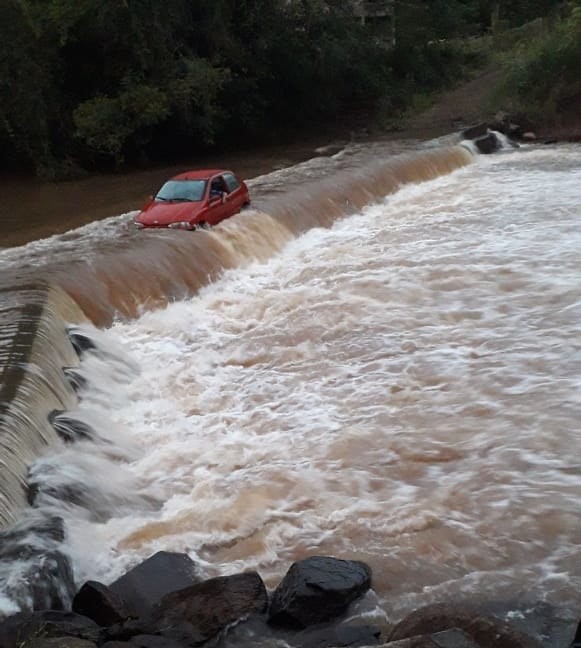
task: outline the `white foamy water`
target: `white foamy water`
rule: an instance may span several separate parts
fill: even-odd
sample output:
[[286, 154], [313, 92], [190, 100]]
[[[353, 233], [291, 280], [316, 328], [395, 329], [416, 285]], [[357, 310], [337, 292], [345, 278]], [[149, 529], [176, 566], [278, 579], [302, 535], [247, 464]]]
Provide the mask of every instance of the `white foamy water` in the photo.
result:
[[328, 229], [311, 229], [272, 259], [233, 270], [195, 297], [101, 333], [103, 345], [117, 344], [141, 373], [112, 367], [111, 358], [88, 356], [83, 368], [92, 385], [78, 413], [112, 443], [99, 445], [81, 443], [38, 464], [61, 469], [61, 479], [79, 482], [85, 473], [98, 505], [93, 516], [71, 505], [65, 515], [78, 581], [89, 578], [110, 582], [128, 567], [158, 550], [188, 551], [212, 575], [256, 568], [270, 587], [277, 583], [292, 561], [317, 553], [364, 560], [374, 568], [374, 589], [387, 618], [393, 620], [424, 603], [449, 599], [510, 597], [525, 593], [535, 598], [573, 605], [580, 603], [581, 473], [579, 426], [581, 419], [581, 231], [580, 224], [581, 150], [578, 146], [504, 152], [430, 182], [408, 187]]

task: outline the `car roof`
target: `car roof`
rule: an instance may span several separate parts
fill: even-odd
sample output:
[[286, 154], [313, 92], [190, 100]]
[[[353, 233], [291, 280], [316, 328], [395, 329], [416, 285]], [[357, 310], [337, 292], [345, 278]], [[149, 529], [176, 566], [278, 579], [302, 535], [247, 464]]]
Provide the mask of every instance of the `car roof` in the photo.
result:
[[193, 170], [187, 171], [173, 177], [172, 180], [202, 179], [206, 180], [213, 176], [225, 173], [230, 173], [232, 172], [222, 169], [203, 169], [199, 170]]

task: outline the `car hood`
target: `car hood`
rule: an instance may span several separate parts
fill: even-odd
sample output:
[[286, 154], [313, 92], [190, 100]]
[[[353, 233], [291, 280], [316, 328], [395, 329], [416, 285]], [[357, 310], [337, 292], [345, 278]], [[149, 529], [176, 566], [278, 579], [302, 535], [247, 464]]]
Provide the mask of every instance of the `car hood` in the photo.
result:
[[153, 202], [142, 211], [138, 216], [136, 221], [144, 225], [154, 226], [157, 225], [161, 226], [176, 222], [188, 221], [195, 217], [204, 208], [204, 202]]

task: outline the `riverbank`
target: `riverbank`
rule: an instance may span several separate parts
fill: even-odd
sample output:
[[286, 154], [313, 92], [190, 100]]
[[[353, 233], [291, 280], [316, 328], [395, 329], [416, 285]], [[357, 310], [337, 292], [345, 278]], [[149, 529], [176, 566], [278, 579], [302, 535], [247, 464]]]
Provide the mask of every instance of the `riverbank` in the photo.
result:
[[[542, 602], [518, 601], [490, 601], [477, 605], [455, 602], [436, 603], [419, 608], [394, 625], [379, 624], [365, 596], [371, 588], [372, 570], [365, 562], [316, 555], [293, 563], [276, 589], [269, 593], [259, 573], [251, 571], [208, 579], [199, 578], [200, 567], [186, 554], [160, 551], [127, 572], [109, 586], [90, 580], [75, 593], [71, 611], [52, 610], [17, 614], [0, 625], [0, 638], [3, 648], [82, 648], [185, 648], [207, 644], [215, 648], [285, 646], [294, 648], [367, 647], [378, 646], [398, 648], [570, 648], [576, 636], [577, 618]], [[368, 611], [367, 616], [345, 618], [357, 608]]]
[[[44, 182], [35, 178], [16, 176], [4, 176], [1, 180], [3, 197], [2, 214], [3, 233], [0, 247], [11, 247], [65, 232], [97, 220], [139, 209], [166, 179], [189, 168], [227, 168], [235, 171], [245, 178], [251, 178], [293, 165], [318, 155], [317, 149], [327, 147], [334, 141], [331, 136], [306, 138], [294, 144], [284, 144], [194, 158], [170, 165], [116, 174], [96, 174], [77, 180], [62, 182]], [[347, 139], [335, 140], [344, 144]]]
[[[299, 163], [317, 156], [332, 155], [350, 142], [402, 140], [427, 140], [458, 132], [474, 124], [493, 121], [501, 106], [490, 99], [502, 75], [499, 66], [492, 66], [456, 88], [438, 95], [428, 109], [402, 118], [394, 128], [382, 129], [371, 119], [358, 118], [353, 121], [328, 127], [324, 132], [299, 137], [292, 143], [286, 142], [198, 157], [168, 165], [116, 174], [96, 174], [77, 180], [54, 183], [43, 182], [35, 178], [16, 176], [0, 177], [3, 195], [2, 216], [3, 234], [0, 247], [12, 247], [65, 232], [97, 220], [139, 209], [166, 179], [188, 168], [203, 167], [229, 168], [248, 179]], [[532, 132], [539, 141], [562, 142], [581, 142], [581, 94], [564, 110], [557, 123], [535, 123]]]
[[[483, 71], [473, 79], [449, 91], [440, 94], [428, 109], [403, 120], [398, 133], [401, 137], [429, 138], [438, 136], [445, 132], [457, 131], [474, 124], [485, 122], [490, 123], [495, 121], [499, 112], [510, 112], [502, 102], [494, 98], [495, 91], [503, 76], [502, 68], [495, 65]], [[557, 118], [533, 119], [521, 112], [517, 118], [526, 119], [535, 140], [567, 143], [581, 141], [581, 92], [569, 102], [560, 112]]]

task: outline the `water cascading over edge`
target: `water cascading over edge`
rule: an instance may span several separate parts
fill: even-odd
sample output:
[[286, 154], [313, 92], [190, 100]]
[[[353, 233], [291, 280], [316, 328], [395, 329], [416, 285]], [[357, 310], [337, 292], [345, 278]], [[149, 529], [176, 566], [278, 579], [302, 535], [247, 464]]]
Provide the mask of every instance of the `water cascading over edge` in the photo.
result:
[[367, 205], [396, 191], [403, 185], [422, 182], [447, 174], [472, 162], [475, 155], [460, 145], [451, 147], [428, 149], [375, 162], [355, 170], [338, 172], [323, 180], [305, 182], [285, 193], [269, 196], [260, 204], [260, 210], [251, 210], [224, 221], [209, 231], [183, 232], [168, 230], [132, 231], [112, 249], [96, 254], [90, 261], [78, 262], [72, 272], [70, 267], [50, 269], [55, 282], [74, 298], [96, 326], [109, 326], [115, 317], [132, 318], [143, 312], [192, 295], [226, 271], [253, 260], [266, 260], [278, 252], [292, 238], [313, 227], [330, 227], [336, 220], [359, 211]]
[[70, 409], [76, 402], [75, 393], [64, 372], [64, 368], [77, 366], [78, 357], [66, 331], [67, 324], [85, 321], [83, 313], [74, 301], [58, 287], [41, 284], [1, 289], [0, 312], [0, 529], [13, 523], [22, 509], [27, 505], [26, 476], [31, 462], [49, 446], [57, 442], [57, 435], [48, 418], [51, 411]]

